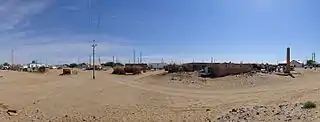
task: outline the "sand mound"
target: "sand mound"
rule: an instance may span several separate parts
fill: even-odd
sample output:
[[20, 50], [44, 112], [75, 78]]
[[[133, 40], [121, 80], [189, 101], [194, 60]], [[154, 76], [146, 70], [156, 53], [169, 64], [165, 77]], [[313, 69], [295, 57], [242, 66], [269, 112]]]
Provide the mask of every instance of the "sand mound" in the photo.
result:
[[[160, 85], [170, 87], [180, 87], [199, 88], [218, 89], [224, 89], [245, 88], [254, 87], [258, 86], [283, 83], [290, 81], [290, 77], [278, 76], [273, 74], [253, 73], [248, 73], [236, 75], [217, 78], [205, 78], [199, 77], [199, 76], [197, 72], [183, 72], [181, 73], [167, 73], [149, 76], [139, 80], [141, 81], [139, 82], [143, 82], [147, 84], [158, 85]], [[278, 81], [281, 80], [281, 82]]]

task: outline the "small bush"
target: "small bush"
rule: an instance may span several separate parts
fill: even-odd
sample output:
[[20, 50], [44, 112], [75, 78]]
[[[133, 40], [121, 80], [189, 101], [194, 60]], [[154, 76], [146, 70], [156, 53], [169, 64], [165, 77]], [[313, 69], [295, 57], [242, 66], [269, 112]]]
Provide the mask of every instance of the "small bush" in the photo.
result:
[[112, 68], [114, 69], [113, 70], [112, 74], [125, 75], [125, 72], [124, 67], [120, 66], [116, 66]]
[[308, 101], [304, 103], [303, 104], [302, 108], [307, 109], [309, 109], [316, 108], [316, 104], [310, 101]]
[[126, 73], [140, 74], [141, 74], [142, 68], [141, 66], [126, 66], [124, 69]]

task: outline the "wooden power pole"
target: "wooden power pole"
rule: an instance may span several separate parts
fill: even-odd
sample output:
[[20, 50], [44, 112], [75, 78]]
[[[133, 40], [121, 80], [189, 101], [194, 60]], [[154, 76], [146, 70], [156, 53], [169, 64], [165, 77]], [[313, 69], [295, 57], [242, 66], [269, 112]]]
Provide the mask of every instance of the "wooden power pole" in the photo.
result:
[[93, 63], [92, 61], [93, 66], [92, 79], [95, 79], [95, 48], [97, 45], [96, 43], [95, 45], [95, 40], [93, 40], [92, 49], [92, 55]]

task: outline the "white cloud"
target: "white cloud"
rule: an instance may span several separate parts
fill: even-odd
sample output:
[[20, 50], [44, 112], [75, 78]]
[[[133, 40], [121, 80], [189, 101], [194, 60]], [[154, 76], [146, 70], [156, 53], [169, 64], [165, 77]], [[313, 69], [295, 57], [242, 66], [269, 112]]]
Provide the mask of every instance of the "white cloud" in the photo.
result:
[[[47, 8], [51, 0], [31, 0], [26, 1], [22, 0], [9, 0], [3, 2], [0, 0], [0, 42], [2, 43], [0, 46], [0, 63], [5, 61], [10, 62], [11, 58], [11, 50], [14, 49], [14, 63], [27, 63], [33, 60], [38, 60], [42, 62], [55, 63], [67, 63], [76, 62], [79, 60], [82, 62], [87, 62], [89, 56], [92, 52], [91, 43], [92, 45], [92, 39], [96, 39], [98, 45], [96, 48], [96, 56], [101, 58], [101, 62], [112, 61], [112, 56], [115, 56], [117, 61], [125, 63], [132, 59], [132, 52], [133, 48], [129, 40], [117, 37], [113, 37], [105, 35], [85, 34], [76, 34], [62, 28], [55, 28], [45, 29], [40, 31], [31, 29], [27, 30], [23, 29], [24, 28], [30, 26], [30, 17], [34, 16], [42, 12]], [[157, 62], [161, 61], [161, 58], [156, 58], [156, 56], [146, 56], [145, 62]], [[172, 56], [157, 56], [162, 57], [167, 61], [172, 60], [176, 61], [179, 58]], [[79, 8], [72, 6], [64, 6], [65, 9], [76, 10]], [[112, 16], [112, 18], [117, 18], [117, 16]], [[141, 21], [137, 21], [138, 24]]]
[[38, 13], [42, 11], [46, 6], [49, 2], [49, 0], [34, 0], [30, 1], [28, 0], [28, 2], [21, 0], [8, 0], [0, 4], [0, 17], [1, 15], [0, 22], [0, 32], [3, 32], [14, 29], [17, 25], [22, 23], [24, 25], [22, 22], [27, 22], [26, 19], [28, 17]]
[[103, 57], [103, 61], [108, 61], [112, 60], [112, 55], [118, 56], [118, 58], [122, 59], [121, 62], [125, 61], [126, 58], [133, 48], [131, 46], [124, 43], [126, 40], [121, 41], [115, 37], [94, 35], [72, 34], [65, 34], [38, 36], [33, 36], [29, 37], [28, 34], [21, 34], [9, 35], [4, 38], [16, 41], [9, 44], [0, 46], [2, 53], [0, 53], [0, 60], [6, 61], [10, 61], [11, 57], [11, 49], [15, 49], [14, 50], [15, 63], [26, 63], [32, 60], [38, 60], [42, 62], [55, 63], [64, 63], [77, 62], [77, 60], [88, 62], [88, 58], [92, 53], [92, 39], [96, 39], [98, 45], [96, 48], [96, 57]]
[[[65, 63], [76, 62], [77, 60], [84, 61], [88, 61], [88, 57], [92, 52], [92, 39], [96, 39], [98, 45], [96, 48], [96, 53], [97, 57], [103, 57], [103, 60], [112, 60], [112, 55], [117, 55], [118, 59], [122, 59], [123, 62], [126, 57], [126, 54], [133, 49], [126, 39], [104, 35], [86, 34], [76, 34], [62, 28], [53, 28], [41, 30], [23, 29], [25, 27], [30, 26], [30, 17], [40, 13], [50, 4], [50, 0], [29, 0], [27, 1], [19, 0], [0, 1], [0, 42], [2, 43], [0, 46], [0, 62], [11, 62], [11, 50], [14, 49], [14, 63], [26, 63], [32, 60], [38, 60], [42, 62], [55, 63]], [[64, 8], [74, 10], [77, 8], [70, 6]]]

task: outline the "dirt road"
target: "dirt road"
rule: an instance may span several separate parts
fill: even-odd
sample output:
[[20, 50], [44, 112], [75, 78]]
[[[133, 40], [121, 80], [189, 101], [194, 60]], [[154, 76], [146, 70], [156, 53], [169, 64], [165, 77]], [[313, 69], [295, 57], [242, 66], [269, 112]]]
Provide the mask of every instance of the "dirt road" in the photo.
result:
[[[55, 71], [51, 71], [45, 74], [38, 74], [19, 72], [5, 71], [1, 71], [0, 86], [0, 121], [108, 121], [125, 121], [129, 122], [154, 121], [213, 121], [217, 120], [216, 118], [233, 108], [237, 107], [253, 105], [274, 105], [282, 103], [298, 103], [310, 100], [319, 103], [320, 99], [319, 94], [320, 82], [318, 82], [320, 72], [314, 71], [307, 71], [301, 70], [302, 75], [295, 78], [285, 77], [267, 79], [272, 81], [272, 83], [259, 85], [248, 87], [217, 88], [211, 83], [219, 81], [208, 80], [204, 87], [200, 88], [193, 88], [184, 84], [168, 84], [168, 79], [156, 76], [163, 71], [148, 72], [144, 74], [135, 76], [131, 75], [123, 76], [111, 75], [110, 72], [97, 72], [97, 80], [91, 80], [91, 72], [81, 71], [77, 75], [65, 76], [57, 76], [61, 72]], [[5, 111], [9, 109], [14, 109], [18, 111], [17, 115], [10, 116]], [[225, 79], [220, 79], [229, 83], [228, 85], [236, 83], [233, 78], [230, 82]], [[258, 78], [254, 81], [258, 83], [261, 79]], [[315, 109], [312, 111], [319, 111], [319, 109]], [[317, 120], [317, 117], [311, 120]], [[223, 83], [218, 84], [223, 86]]]

